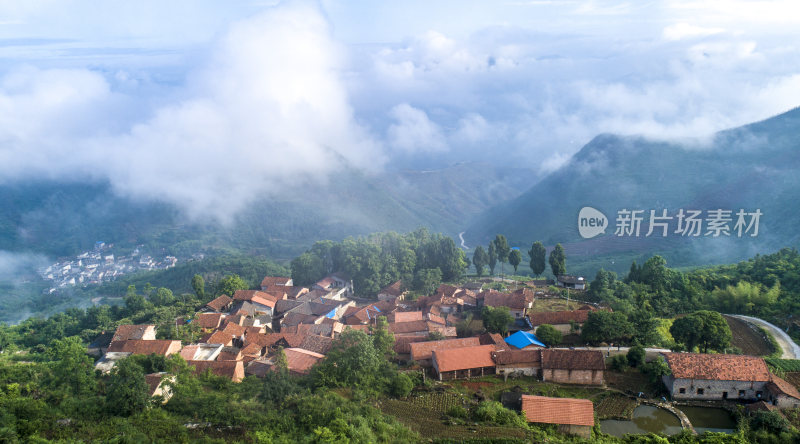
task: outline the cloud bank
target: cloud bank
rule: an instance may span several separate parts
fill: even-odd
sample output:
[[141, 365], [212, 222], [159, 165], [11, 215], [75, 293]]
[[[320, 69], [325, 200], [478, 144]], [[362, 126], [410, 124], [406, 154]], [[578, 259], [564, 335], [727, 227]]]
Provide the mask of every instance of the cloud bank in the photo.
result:
[[[516, 2], [462, 9], [460, 2], [409, 2], [400, 6], [369, 6], [326, 0], [321, 3], [295, 2], [266, 7], [238, 1], [224, 7], [211, 2], [170, 4], [145, 2], [147, 8], [163, 12], [148, 19], [133, 11], [130, 16], [79, 2], [64, 6], [35, 1], [20, 7], [0, 6], [6, 21], [0, 25], [0, 57], [10, 69], [0, 72], [0, 183], [41, 179], [109, 181], [120, 195], [176, 203], [190, 215], [226, 221], [255, 198], [281, 193], [308, 182], [322, 183], [344, 166], [376, 171], [386, 168], [430, 168], [459, 161], [478, 160], [553, 171], [597, 134], [607, 132], [673, 139], [705, 136], [719, 130], [765, 118], [800, 105], [799, 14], [788, 13], [794, 4], [780, 1], [766, 2], [755, 11], [750, 3], [674, 1], [619, 5], [606, 2]], [[77, 8], [91, 22], [106, 23], [95, 36], [87, 26], [62, 19], [58, 8]]]

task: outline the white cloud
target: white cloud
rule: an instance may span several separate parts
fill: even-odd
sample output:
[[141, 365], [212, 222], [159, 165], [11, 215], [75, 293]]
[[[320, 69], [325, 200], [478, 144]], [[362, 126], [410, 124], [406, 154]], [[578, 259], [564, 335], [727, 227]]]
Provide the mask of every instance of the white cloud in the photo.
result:
[[406, 103], [393, 107], [390, 114], [395, 121], [388, 129], [387, 138], [390, 146], [403, 153], [436, 152], [447, 150], [447, 145], [443, 134], [439, 126], [430, 120], [425, 112]]
[[717, 34], [724, 32], [724, 29], [720, 28], [708, 28], [681, 22], [664, 28], [663, 37], [667, 40], [672, 40], [672, 41], [690, 38], [704, 37]]

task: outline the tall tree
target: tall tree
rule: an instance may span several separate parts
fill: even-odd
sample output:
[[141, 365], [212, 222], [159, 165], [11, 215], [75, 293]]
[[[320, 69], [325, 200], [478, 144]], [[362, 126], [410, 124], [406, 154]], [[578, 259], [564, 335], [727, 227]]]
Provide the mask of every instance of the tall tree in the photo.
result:
[[218, 281], [216, 286], [215, 295], [219, 296], [224, 294], [233, 297], [236, 290], [247, 290], [249, 287], [248, 283], [237, 274], [232, 274], [227, 276], [226, 276]]
[[538, 241], [533, 243], [531, 248], [528, 252], [530, 259], [530, 267], [535, 276], [539, 276], [545, 271], [546, 265], [546, 249], [542, 243]]
[[557, 276], [566, 274], [566, 258], [564, 250], [560, 243], [558, 243], [551, 252], [549, 258], [549, 262], [553, 273], [557, 278]]
[[54, 339], [47, 351], [47, 355], [51, 360], [52, 375], [56, 386], [65, 387], [73, 394], [88, 393], [94, 389], [95, 381], [93, 361], [86, 353], [86, 349], [78, 336], [73, 336], [60, 339]]
[[490, 270], [490, 274], [494, 276], [495, 268], [497, 263], [498, 257], [495, 244], [493, 241], [489, 243], [488, 248], [487, 257], [488, 255], [488, 263]]
[[719, 313], [705, 310], [700, 310], [675, 320], [670, 328], [670, 332], [676, 341], [683, 343], [690, 352], [697, 345], [705, 354], [710, 349], [721, 351], [730, 346], [732, 336], [730, 328], [724, 318]]
[[205, 282], [203, 277], [199, 274], [195, 274], [191, 281], [191, 285], [193, 289], [196, 296], [201, 300], [205, 300]]
[[118, 362], [112, 371], [108, 382], [108, 386], [106, 394], [107, 408], [114, 413], [123, 416], [128, 416], [141, 411], [146, 407], [149, 400], [148, 386], [146, 382], [144, 369], [133, 359], [129, 357]]
[[485, 329], [492, 333], [499, 333], [504, 335], [508, 332], [510, 324], [515, 321], [508, 308], [503, 306], [495, 307], [484, 306], [481, 313]]
[[484, 271], [484, 269], [488, 264], [488, 255], [483, 247], [479, 245], [476, 248], [472, 260], [476, 270], [476, 274], [481, 277]]
[[503, 271], [503, 264], [508, 261], [508, 257], [510, 252], [510, 248], [505, 236], [501, 234], [497, 234], [493, 242], [494, 242], [498, 260], [501, 264], [501, 275]]
[[377, 351], [387, 358], [392, 358], [395, 354], [394, 349], [395, 339], [393, 334], [388, 330], [388, 321], [386, 316], [379, 316], [377, 319], [376, 324], [372, 329], [372, 340]]
[[509, 262], [512, 266], [514, 269], [514, 273], [516, 274], [518, 266], [521, 263], [522, 257], [520, 250], [516, 249], [512, 249], [510, 253], [509, 254], [509, 259], [508, 257]]
[[595, 343], [604, 342], [613, 342], [618, 344], [622, 341], [629, 339], [633, 333], [633, 326], [628, 320], [625, 314], [620, 312], [598, 311], [594, 311], [589, 313], [587, 321], [584, 324], [581, 334], [583, 340], [589, 342]]

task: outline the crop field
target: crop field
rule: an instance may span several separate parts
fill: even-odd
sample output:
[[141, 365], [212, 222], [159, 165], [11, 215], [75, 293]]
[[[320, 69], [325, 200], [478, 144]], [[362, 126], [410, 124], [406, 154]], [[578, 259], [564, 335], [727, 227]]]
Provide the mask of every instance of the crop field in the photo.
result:
[[637, 404], [635, 400], [629, 397], [617, 394], [611, 394], [607, 396], [599, 396], [595, 401], [595, 409], [598, 419], [630, 419], [633, 411]]
[[413, 396], [408, 399], [408, 403], [414, 406], [423, 408], [441, 414], [447, 413], [450, 408], [457, 405], [464, 406], [470, 401], [466, 396], [456, 393], [427, 393], [419, 396]]
[[533, 303], [532, 308], [527, 311], [530, 312], [542, 312], [561, 311], [574, 310], [584, 304], [573, 301], [569, 301], [559, 298], [549, 298], [545, 299], [537, 298]]
[[611, 388], [619, 390], [630, 395], [637, 395], [640, 391], [645, 393], [648, 397], [655, 397], [663, 388], [663, 384], [653, 384], [646, 375], [635, 369], [628, 369], [623, 372], [611, 371], [607, 370], [604, 374], [607, 386]]
[[784, 379], [796, 387], [800, 387], [800, 372], [786, 372], [784, 375]]
[[765, 361], [771, 366], [781, 371], [789, 373], [790, 372], [800, 372], [800, 360], [788, 359], [770, 358], [766, 358]]
[[423, 439], [448, 438], [454, 439], [481, 438], [526, 438], [526, 431], [520, 428], [499, 426], [489, 426], [468, 422], [459, 425], [444, 415], [439, 414], [431, 410], [406, 401], [391, 399], [386, 399], [381, 404], [381, 410], [386, 414], [394, 417], [399, 421], [420, 434]]
[[732, 334], [732, 345], [741, 349], [743, 354], [755, 356], [766, 356], [773, 352], [771, 344], [762, 335], [757, 329], [751, 328], [749, 324], [742, 320], [725, 316], [726, 321], [730, 327]]

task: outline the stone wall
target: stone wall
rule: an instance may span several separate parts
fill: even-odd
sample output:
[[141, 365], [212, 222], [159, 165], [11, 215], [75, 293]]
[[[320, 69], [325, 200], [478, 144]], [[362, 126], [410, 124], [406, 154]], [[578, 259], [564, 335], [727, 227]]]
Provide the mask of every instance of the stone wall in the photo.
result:
[[766, 382], [736, 381], [698, 380], [664, 378], [666, 385], [674, 400], [721, 400], [725, 399], [734, 400], [752, 400], [765, 399], [767, 395], [766, 386]]
[[542, 381], [551, 382], [572, 384], [595, 385], [603, 385], [603, 370], [575, 370], [553, 369], [542, 369]]

